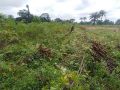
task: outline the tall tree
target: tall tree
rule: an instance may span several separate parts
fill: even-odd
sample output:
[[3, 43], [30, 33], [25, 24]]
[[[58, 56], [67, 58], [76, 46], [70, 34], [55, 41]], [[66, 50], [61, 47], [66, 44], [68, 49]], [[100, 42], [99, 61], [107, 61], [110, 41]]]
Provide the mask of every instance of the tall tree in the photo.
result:
[[23, 10], [19, 10], [19, 12], [17, 14], [23, 19], [27, 19], [28, 17], [28, 11], [24, 9]]
[[92, 13], [90, 16], [90, 19], [91, 21], [94, 25], [97, 24], [98, 19], [100, 18], [100, 14], [98, 12], [94, 12], [96, 13]]
[[83, 22], [83, 17], [80, 18], [81, 22]]
[[87, 18], [85, 17], [83, 17], [84, 22], [85, 22]]
[[27, 11], [26, 9], [20, 10], [19, 11], [17, 14], [20, 16], [16, 18], [16, 21], [21, 21], [22, 20], [26, 23], [30, 23], [32, 20], [32, 16], [34, 15], [30, 14], [29, 7], [30, 6], [26, 5]]
[[51, 21], [50, 17], [48, 13], [42, 13], [40, 17], [42, 22], [50, 22]]
[[99, 13], [101, 20], [102, 21], [103, 21], [103, 17], [107, 16], [106, 15], [106, 11], [102, 10], [100, 10]]
[[28, 12], [27, 11], [28, 15], [27, 13], [28, 20], [28, 24], [30, 21], [30, 14], [29, 5], [26, 5], [27, 10]]
[[70, 23], [74, 23], [75, 21], [75, 19], [70, 19], [69, 21]]

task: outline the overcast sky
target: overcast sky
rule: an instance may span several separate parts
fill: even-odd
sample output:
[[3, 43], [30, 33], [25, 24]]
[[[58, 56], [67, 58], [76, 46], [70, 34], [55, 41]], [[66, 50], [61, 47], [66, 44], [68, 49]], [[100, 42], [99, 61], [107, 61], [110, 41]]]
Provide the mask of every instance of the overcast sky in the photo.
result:
[[114, 21], [119, 18], [120, 18], [120, 0], [0, 0], [0, 13], [9, 14], [16, 16], [17, 16], [17, 12], [22, 9], [26, 8], [26, 4], [28, 4], [30, 7], [30, 11], [32, 14], [39, 15], [40, 17], [41, 13], [49, 13], [51, 17], [51, 18], [55, 19], [54, 18], [58, 17], [63, 19], [67, 19], [74, 18], [78, 20], [79, 20], [79, 18], [84, 16], [88, 17], [90, 13], [95, 12], [100, 10], [104, 10], [108, 12], [107, 14], [107, 18], [112, 20]]

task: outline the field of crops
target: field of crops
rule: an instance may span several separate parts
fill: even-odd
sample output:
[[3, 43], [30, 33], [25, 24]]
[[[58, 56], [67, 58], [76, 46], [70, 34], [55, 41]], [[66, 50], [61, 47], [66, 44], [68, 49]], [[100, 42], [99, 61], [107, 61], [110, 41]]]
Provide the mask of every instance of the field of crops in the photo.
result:
[[54, 23], [32, 23], [28, 24], [20, 23], [16, 24], [7, 22], [9, 23], [3, 26], [0, 26], [0, 90], [120, 90], [120, 26], [87, 26], [76, 24], [74, 29], [71, 33], [71, 24]]

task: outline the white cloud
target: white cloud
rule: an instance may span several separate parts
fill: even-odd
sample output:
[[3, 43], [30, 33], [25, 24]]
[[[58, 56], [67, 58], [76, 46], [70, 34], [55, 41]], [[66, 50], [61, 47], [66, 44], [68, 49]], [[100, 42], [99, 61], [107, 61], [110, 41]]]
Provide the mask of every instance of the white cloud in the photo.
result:
[[0, 0], [0, 7], [18, 7], [22, 5], [25, 1], [26, 0]]
[[26, 1], [24, 0], [0, 0], [0, 13], [11, 14], [16, 16], [17, 11], [24, 6], [27, 2], [27, 0]]
[[25, 4], [29, 4], [31, 13], [38, 15], [40, 15], [45, 12], [49, 13], [52, 18], [60, 17], [61, 18], [65, 19], [74, 18], [78, 20], [81, 16], [88, 16], [90, 13], [101, 10], [102, 9], [107, 11], [108, 12], [107, 17], [112, 20], [116, 20], [116, 19], [120, 18], [120, 0], [25, 0], [27, 1], [23, 0], [0, 0], [0, 10], [4, 12], [4, 13], [16, 15], [16, 14], [18, 11], [19, 10], [25, 8]]

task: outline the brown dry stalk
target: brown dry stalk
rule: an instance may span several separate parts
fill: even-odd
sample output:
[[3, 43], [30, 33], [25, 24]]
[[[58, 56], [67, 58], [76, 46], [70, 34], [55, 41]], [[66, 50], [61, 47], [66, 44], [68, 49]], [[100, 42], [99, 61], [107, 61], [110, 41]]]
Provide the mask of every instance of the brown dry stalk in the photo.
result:
[[112, 71], [116, 68], [117, 64], [116, 64], [114, 59], [108, 54], [107, 50], [104, 45], [103, 46], [100, 42], [94, 41], [93, 40], [92, 45], [91, 51], [92, 49], [91, 55], [93, 56], [94, 60], [94, 61], [98, 61], [101, 62], [101, 60], [105, 60], [105, 61], [107, 65], [107, 67], [110, 73], [112, 73]]
[[44, 47], [40, 45], [38, 49], [38, 52], [37, 53], [39, 54], [43, 57], [51, 58], [52, 57], [52, 53], [51, 49]]
[[83, 70], [84, 66], [84, 57], [85, 59], [84, 55], [81, 61], [80, 66], [78, 72], [78, 74], [81, 74]]

